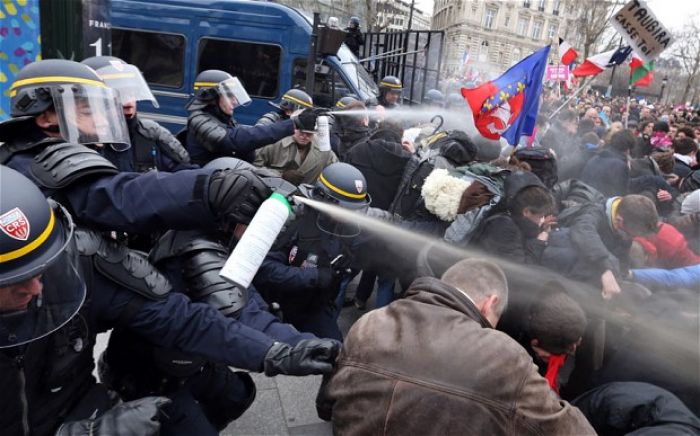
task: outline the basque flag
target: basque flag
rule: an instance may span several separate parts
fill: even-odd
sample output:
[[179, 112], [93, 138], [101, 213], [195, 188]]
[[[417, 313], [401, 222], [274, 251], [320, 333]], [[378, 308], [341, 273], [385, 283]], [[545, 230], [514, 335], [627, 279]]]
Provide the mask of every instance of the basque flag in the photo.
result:
[[595, 75], [602, 73], [607, 68], [622, 64], [632, 52], [632, 48], [628, 46], [612, 50], [599, 54], [598, 54], [586, 59], [583, 64], [582, 64], [572, 71], [572, 74], [577, 77], [581, 77]]
[[542, 82], [551, 46], [547, 46], [530, 55], [512, 67], [497, 79], [485, 83], [473, 89], [462, 88], [461, 92], [471, 109], [477, 130], [485, 137], [489, 139], [498, 139], [502, 136], [512, 145], [517, 145], [521, 135], [532, 135], [536, 122], [542, 88]]
[[575, 60], [578, 54], [568, 43], [561, 38], [559, 38], [559, 55], [561, 60], [561, 64], [569, 66], [567, 65], [571, 64]]

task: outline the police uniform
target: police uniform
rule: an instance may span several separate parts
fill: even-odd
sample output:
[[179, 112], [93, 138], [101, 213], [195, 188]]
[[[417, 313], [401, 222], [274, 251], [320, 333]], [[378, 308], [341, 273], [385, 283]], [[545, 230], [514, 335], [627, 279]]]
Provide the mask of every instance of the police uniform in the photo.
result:
[[146, 172], [152, 169], [169, 172], [174, 172], [184, 169], [192, 169], [197, 167], [192, 164], [188, 153], [172, 133], [154, 121], [141, 118], [136, 114], [131, 118], [126, 120], [131, 142], [133, 167], [122, 171]]
[[[0, 426], [5, 434], [53, 434], [60, 423], [65, 434], [152, 434], [157, 410], [147, 414], [145, 408], [113, 408], [109, 396], [97, 387], [92, 375], [95, 338], [97, 334], [117, 326], [134, 331], [147, 340], [167, 348], [174, 348], [225, 364], [273, 375], [281, 372], [302, 375], [330, 370], [310, 361], [292, 360], [303, 354], [334, 359], [338, 345], [301, 342], [307, 350], [296, 351], [265, 334], [231, 318], [227, 318], [209, 305], [193, 303], [183, 294], [171, 291], [170, 282], [152, 266], [143, 255], [105, 239], [94, 231], [75, 230], [69, 214], [56, 203], [46, 201], [38, 188], [16, 171], [0, 165], [0, 243], [0, 289], [6, 297], [14, 295], [12, 289], [30, 289], [28, 283], [39, 281], [42, 285], [20, 306], [10, 298], [0, 301], [0, 385], [4, 394], [0, 400]], [[188, 427], [179, 421], [172, 431], [181, 433]], [[191, 429], [197, 434], [211, 433], [210, 428]]]

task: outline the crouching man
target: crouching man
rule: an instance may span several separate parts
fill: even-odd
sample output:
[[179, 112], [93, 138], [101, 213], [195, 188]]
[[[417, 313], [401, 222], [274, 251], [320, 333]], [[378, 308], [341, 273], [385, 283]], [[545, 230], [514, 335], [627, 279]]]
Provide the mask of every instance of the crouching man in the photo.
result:
[[507, 304], [508, 290], [505, 276], [499, 267], [487, 261], [466, 258], [446, 271], [441, 280], [421, 277], [412, 283], [404, 298], [362, 317], [348, 333], [336, 370], [326, 387], [325, 396], [332, 405], [334, 433], [339, 434], [399, 434], [409, 432], [423, 435], [464, 434], [520, 435], [533, 434], [596, 434], [580, 411], [558, 397], [539, 374], [529, 354], [508, 336], [494, 329]]

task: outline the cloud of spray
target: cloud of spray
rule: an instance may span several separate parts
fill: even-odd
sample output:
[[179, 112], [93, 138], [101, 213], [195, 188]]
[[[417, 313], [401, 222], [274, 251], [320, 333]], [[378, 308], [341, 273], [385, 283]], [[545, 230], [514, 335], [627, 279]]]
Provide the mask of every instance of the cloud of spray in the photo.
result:
[[[642, 332], [647, 336], [650, 356], [663, 348], [663, 357], [668, 363], [668, 373], [672, 373], [689, 383], [698, 378], [699, 370], [696, 359], [685, 360], [687, 356], [697, 356], [699, 352], [698, 328], [687, 331], [668, 327], [664, 320], [655, 319], [650, 313], [631, 310], [622, 314], [620, 306], [602, 299], [601, 290], [588, 284], [571, 280], [555, 272], [516, 263], [493, 257], [479, 250], [461, 248], [434, 237], [407, 230], [395, 224], [329, 204], [302, 197], [295, 197], [295, 200], [330, 216], [338, 221], [358, 224], [362, 230], [392, 247], [394, 251], [404, 254], [404, 258], [415, 258], [417, 266], [424, 259], [440, 265], [442, 272], [461, 259], [473, 257], [490, 260], [502, 267], [508, 277], [511, 294], [517, 292], [520, 298], [536, 299], [536, 292], [529, 294], [529, 290], [540, 289], [551, 281], [557, 281], [562, 284], [569, 294], [575, 297], [589, 316], [589, 323], [593, 320], [609, 322], [611, 326], [623, 324], [626, 328]], [[698, 309], [690, 306], [687, 311], [678, 315], [697, 325]]]

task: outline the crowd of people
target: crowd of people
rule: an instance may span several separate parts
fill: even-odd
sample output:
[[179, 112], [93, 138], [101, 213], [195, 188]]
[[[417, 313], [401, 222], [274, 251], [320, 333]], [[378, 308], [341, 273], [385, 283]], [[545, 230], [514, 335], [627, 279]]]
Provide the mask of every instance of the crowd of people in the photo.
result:
[[[324, 374], [315, 405], [320, 418], [331, 421], [336, 434], [381, 434], [411, 432], [422, 434], [700, 434], [700, 164], [700, 111], [685, 107], [658, 106], [588, 95], [566, 103], [550, 94], [543, 97], [535, 132], [511, 147], [448, 123], [440, 125], [404, 115], [400, 78], [383, 76], [376, 101], [345, 95], [331, 108], [318, 108], [304, 89], [289, 89], [253, 127], [236, 124], [234, 111], [251, 100], [241, 82], [222, 70], [204, 70], [195, 78], [186, 129], [176, 135], [138, 114], [138, 101], [155, 100], [137, 67], [104, 55], [82, 61], [44, 60], [24, 66], [10, 90], [12, 118], [0, 124], [0, 377], [5, 390], [0, 417], [3, 434], [217, 434], [251, 406], [257, 388], [247, 371], [303, 376]], [[292, 213], [248, 285], [225, 280], [219, 273], [262, 203], [273, 193], [287, 197]], [[471, 118], [466, 103], [429, 89], [420, 113]], [[337, 322], [342, 309], [366, 312], [344, 336]], [[111, 330], [109, 344], [97, 363], [92, 359], [96, 333]], [[351, 297], [348, 284], [358, 276], [357, 290]]]

